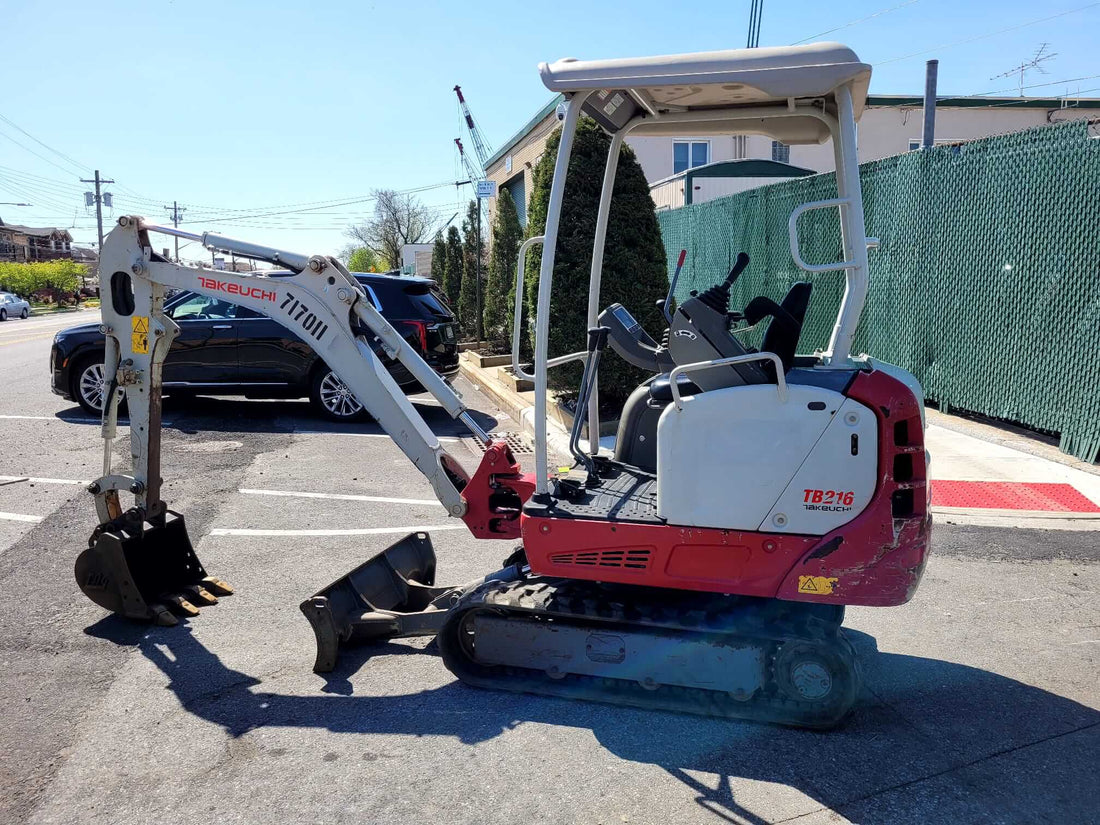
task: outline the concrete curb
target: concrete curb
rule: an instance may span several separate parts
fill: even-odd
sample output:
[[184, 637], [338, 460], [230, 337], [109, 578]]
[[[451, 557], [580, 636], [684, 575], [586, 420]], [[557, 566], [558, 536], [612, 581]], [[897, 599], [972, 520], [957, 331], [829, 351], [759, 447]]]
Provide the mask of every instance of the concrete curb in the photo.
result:
[[[494, 375], [496, 368], [484, 369], [476, 366], [464, 357], [459, 357], [460, 372], [483, 393], [487, 396], [520, 425], [522, 431], [533, 438], [535, 431], [535, 420], [532, 393], [519, 393], [501, 384]], [[573, 461], [569, 451], [569, 433], [560, 422], [548, 416], [547, 425], [547, 445], [551, 461], [556, 465], [571, 465]]]

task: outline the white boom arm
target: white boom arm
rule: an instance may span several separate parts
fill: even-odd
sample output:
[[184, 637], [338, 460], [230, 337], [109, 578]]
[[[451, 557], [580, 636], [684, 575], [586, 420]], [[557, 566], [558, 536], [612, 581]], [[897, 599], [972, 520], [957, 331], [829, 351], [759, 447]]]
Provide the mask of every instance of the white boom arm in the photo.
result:
[[[199, 235], [146, 223], [139, 217], [122, 217], [103, 243], [100, 262], [103, 325], [106, 338], [103, 476], [91, 485], [101, 523], [122, 515], [117, 492], [127, 490], [135, 495], [137, 508], [149, 518], [162, 515], [160, 451], [162, 366], [179, 328], [163, 311], [166, 287], [178, 288], [229, 301], [268, 316], [310, 344], [430, 482], [437, 497], [452, 516], [463, 517], [468, 507], [460, 492], [469, 478], [444, 449], [372, 350], [365, 336], [355, 334], [355, 318], [379, 339], [386, 354], [399, 360], [453, 418], [460, 419], [487, 445], [490, 437], [477, 425], [455, 392], [377, 311], [349, 271], [335, 259], [319, 256], [309, 257], [209, 234]], [[151, 231], [188, 237], [208, 247], [297, 269], [297, 274], [274, 278], [260, 274], [213, 271], [176, 265], [154, 254], [147, 234]], [[133, 476], [112, 473], [111, 450], [121, 396], [129, 407]]]

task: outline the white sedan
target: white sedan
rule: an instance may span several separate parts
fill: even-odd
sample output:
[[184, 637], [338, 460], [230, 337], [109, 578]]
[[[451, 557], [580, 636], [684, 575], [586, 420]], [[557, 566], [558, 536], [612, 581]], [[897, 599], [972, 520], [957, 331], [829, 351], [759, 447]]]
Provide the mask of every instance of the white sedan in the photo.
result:
[[30, 306], [28, 302], [11, 293], [4, 292], [0, 292], [0, 321], [6, 321], [10, 317], [18, 317], [23, 319], [27, 318], [30, 312]]

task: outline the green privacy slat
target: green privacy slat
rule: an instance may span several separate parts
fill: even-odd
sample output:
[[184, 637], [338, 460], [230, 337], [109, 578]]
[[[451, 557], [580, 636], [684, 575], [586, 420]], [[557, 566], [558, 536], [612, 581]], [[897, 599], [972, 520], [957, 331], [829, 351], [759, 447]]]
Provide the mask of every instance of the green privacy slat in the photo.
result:
[[[880, 238], [880, 248], [870, 251], [870, 290], [853, 349], [905, 367], [921, 381], [927, 397], [941, 405], [1014, 421], [1060, 435], [1062, 451], [1095, 462], [1100, 444], [1100, 143], [1084, 120], [1070, 122], [877, 160], [860, 166], [868, 236]], [[779, 301], [793, 282], [810, 279], [815, 286], [799, 349], [803, 353], [826, 347], [843, 291], [843, 273], [807, 274], [795, 266], [787, 242], [787, 219], [797, 204], [836, 197], [835, 176], [824, 174], [778, 183], [701, 204], [659, 213], [671, 272], [681, 248], [689, 251], [675, 296], [680, 300], [723, 279], [739, 251], [746, 251], [753, 261], [732, 289], [731, 306], [737, 308], [761, 293]], [[811, 264], [841, 260], [839, 223], [834, 209], [805, 213], [799, 222], [802, 257]], [[759, 346], [762, 331], [747, 333], [748, 343]]]

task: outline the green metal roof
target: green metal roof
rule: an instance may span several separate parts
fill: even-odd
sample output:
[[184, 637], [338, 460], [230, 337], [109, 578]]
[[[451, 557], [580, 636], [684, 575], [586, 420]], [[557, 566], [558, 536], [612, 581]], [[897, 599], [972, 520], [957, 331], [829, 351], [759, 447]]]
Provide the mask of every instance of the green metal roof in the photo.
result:
[[766, 159], [748, 158], [744, 159], [718, 161], [691, 168], [654, 183], [654, 185], [679, 178], [777, 177], [799, 177], [816, 174], [815, 170]]
[[513, 148], [540, 122], [552, 112], [564, 99], [563, 94], [557, 94], [539, 110], [537, 114], [527, 122], [524, 126], [505, 142], [503, 146], [498, 150], [485, 162], [483, 169], [487, 171], [489, 167], [505, 156]]

